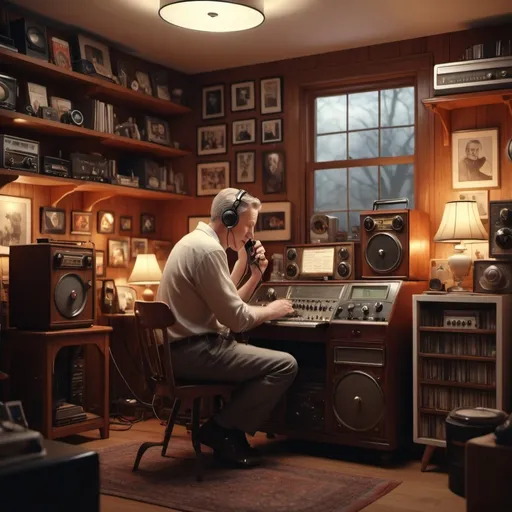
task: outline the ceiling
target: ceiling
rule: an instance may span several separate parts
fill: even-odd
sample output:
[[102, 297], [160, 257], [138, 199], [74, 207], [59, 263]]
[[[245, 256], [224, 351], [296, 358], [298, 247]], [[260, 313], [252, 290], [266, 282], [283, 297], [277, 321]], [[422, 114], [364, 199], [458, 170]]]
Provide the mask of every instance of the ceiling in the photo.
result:
[[264, 0], [266, 21], [260, 27], [244, 32], [219, 34], [192, 31], [169, 25], [158, 16], [159, 0], [13, 0], [15, 4], [61, 22], [83, 28], [142, 58], [188, 73], [197, 73], [321, 53], [467, 29], [471, 26], [497, 20], [509, 21], [512, 14], [512, 0], [431, 0], [427, 1], [409, 0]]

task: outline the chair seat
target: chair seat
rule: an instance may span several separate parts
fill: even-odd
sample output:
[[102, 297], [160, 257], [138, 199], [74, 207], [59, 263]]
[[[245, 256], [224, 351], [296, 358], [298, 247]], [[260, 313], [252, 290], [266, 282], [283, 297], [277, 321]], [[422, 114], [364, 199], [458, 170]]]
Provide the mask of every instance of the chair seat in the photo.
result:
[[228, 395], [237, 387], [233, 384], [219, 382], [195, 381], [179, 381], [176, 383], [175, 392], [176, 396], [181, 398], [199, 396], [204, 397], [208, 397], [220, 395]]

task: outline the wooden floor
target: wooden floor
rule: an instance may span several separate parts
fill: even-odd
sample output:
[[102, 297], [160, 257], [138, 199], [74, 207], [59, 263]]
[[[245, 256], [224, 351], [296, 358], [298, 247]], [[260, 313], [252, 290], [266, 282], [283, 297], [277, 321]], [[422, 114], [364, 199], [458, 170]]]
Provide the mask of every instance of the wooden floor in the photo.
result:
[[[308, 455], [295, 449], [280, 459], [299, 465], [351, 474], [400, 480], [403, 483], [394, 490], [363, 510], [370, 512], [466, 512], [465, 500], [449, 491], [447, 474], [438, 470], [434, 465], [431, 470], [424, 473], [420, 472], [420, 464], [417, 460], [389, 467], [382, 467], [365, 463], [355, 462], [353, 453], [350, 454], [351, 461]], [[121, 443], [127, 440], [160, 441], [162, 436], [163, 428], [158, 420], [153, 419], [144, 422], [136, 423], [129, 431], [112, 431], [109, 439], [101, 440], [97, 431], [86, 432], [87, 437], [81, 445], [90, 449]], [[170, 509], [109, 496], [101, 496], [101, 512], [169, 512]], [[179, 436], [188, 436], [184, 428], [177, 425], [173, 434]], [[267, 441], [264, 435], [257, 434], [256, 439], [257, 444], [276, 441]]]

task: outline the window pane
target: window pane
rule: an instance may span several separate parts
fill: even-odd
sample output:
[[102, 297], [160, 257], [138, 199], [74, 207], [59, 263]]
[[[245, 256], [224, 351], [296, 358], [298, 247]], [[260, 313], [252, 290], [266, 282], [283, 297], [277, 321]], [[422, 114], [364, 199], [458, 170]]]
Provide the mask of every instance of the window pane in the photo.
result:
[[378, 199], [378, 167], [375, 166], [371, 167], [367, 167], [349, 168], [349, 210], [357, 210], [372, 209], [374, 200]]
[[373, 158], [378, 157], [378, 130], [364, 130], [366, 131], [349, 132], [349, 159]]
[[404, 128], [387, 128], [381, 130], [381, 156], [387, 157], [394, 156], [413, 155], [415, 146], [414, 142], [414, 127], [408, 127]]
[[346, 131], [346, 95], [340, 95], [342, 96], [337, 96], [318, 98], [316, 100], [316, 133], [319, 134]]
[[318, 136], [316, 139], [316, 161], [321, 162], [339, 160], [346, 160], [346, 133], [341, 134], [327, 135]]
[[370, 91], [372, 92], [357, 93], [349, 95], [349, 106], [348, 127], [349, 131], [363, 129], [375, 128], [378, 127], [378, 105], [379, 95], [378, 91]]
[[407, 88], [390, 89], [381, 91], [381, 126], [394, 126], [413, 125], [415, 117], [414, 98], [414, 87], [405, 87]]
[[348, 235], [349, 239], [354, 240], [360, 240], [360, 211], [350, 211], [349, 216], [349, 226]]
[[347, 169], [329, 169], [327, 170], [319, 170], [315, 171], [314, 180], [315, 194], [314, 211], [344, 210], [347, 209]]
[[414, 168], [413, 164], [403, 164], [399, 165], [382, 166], [380, 176], [380, 194], [382, 199], [389, 199], [403, 197], [407, 197], [409, 200], [409, 206], [412, 210], [414, 207]]

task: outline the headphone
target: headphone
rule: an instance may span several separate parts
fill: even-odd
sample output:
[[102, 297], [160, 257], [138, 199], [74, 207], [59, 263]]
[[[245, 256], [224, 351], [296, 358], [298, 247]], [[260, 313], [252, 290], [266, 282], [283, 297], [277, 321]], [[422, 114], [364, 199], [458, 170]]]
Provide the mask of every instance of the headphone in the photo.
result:
[[230, 207], [222, 212], [221, 219], [225, 227], [229, 229], [233, 228], [238, 224], [239, 220], [239, 216], [237, 210], [240, 205], [241, 201], [243, 197], [247, 192], [241, 188], [237, 194], [233, 203]]

